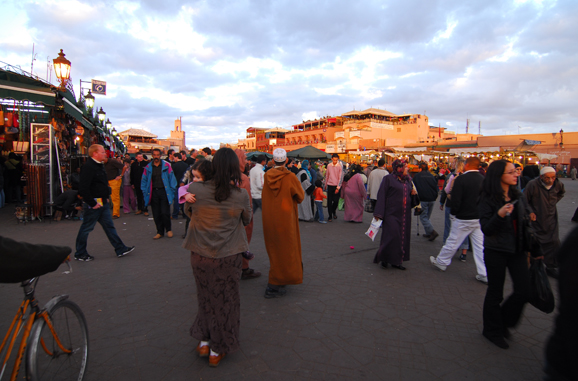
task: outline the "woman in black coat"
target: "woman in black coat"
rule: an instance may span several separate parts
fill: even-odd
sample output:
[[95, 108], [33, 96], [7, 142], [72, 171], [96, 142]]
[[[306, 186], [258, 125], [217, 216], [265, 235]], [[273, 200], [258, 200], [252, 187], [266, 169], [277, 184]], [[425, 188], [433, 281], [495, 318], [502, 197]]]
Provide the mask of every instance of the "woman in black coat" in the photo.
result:
[[[516, 189], [518, 174], [514, 165], [506, 160], [499, 160], [493, 162], [489, 167], [482, 186], [481, 197], [479, 202], [480, 222], [484, 237], [484, 259], [487, 271], [488, 287], [483, 306], [483, 335], [489, 340], [500, 348], [507, 349], [509, 346], [505, 340], [510, 334], [508, 329], [517, 325], [529, 296], [529, 274], [526, 254], [523, 248], [524, 221], [529, 215], [523, 194]], [[504, 282], [507, 268], [513, 283], [513, 292], [502, 305]]]

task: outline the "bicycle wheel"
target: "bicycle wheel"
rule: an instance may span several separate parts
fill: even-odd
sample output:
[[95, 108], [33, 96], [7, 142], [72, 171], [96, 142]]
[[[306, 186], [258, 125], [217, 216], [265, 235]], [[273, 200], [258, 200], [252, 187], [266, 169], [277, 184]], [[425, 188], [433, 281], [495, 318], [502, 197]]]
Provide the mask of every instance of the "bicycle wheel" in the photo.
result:
[[32, 329], [26, 353], [26, 367], [27, 375], [30, 380], [82, 380], [86, 369], [88, 357], [88, 332], [85, 318], [80, 308], [74, 302], [67, 300], [61, 300], [47, 311], [57, 336], [65, 350], [60, 347], [46, 322], [41, 318], [37, 319]]

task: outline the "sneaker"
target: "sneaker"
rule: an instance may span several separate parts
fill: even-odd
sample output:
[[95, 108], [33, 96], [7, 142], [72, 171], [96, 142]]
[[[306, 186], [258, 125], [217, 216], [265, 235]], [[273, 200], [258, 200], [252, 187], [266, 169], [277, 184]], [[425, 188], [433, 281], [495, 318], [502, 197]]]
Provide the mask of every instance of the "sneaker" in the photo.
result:
[[75, 255], [74, 258], [79, 261], [84, 261], [86, 262], [94, 260], [94, 257], [89, 255], [90, 254], [84, 254], [86, 255], [78, 256]]
[[132, 252], [133, 250], [134, 252], [135, 246], [131, 246], [133, 247], [127, 247], [127, 248], [123, 253], [119, 254], [117, 254], [117, 257], [122, 257]]
[[476, 275], [475, 278], [477, 280], [485, 284], [488, 284], [488, 281], [487, 276]]
[[460, 261], [465, 262], [466, 262], [466, 254], [460, 254], [459, 259]]
[[267, 286], [264, 297], [268, 299], [271, 298], [276, 298], [284, 296], [286, 294], [286, 290], [283, 288], [275, 289], [268, 287]]
[[150, 214], [148, 212], [144, 212], [144, 215], [147, 216]]
[[327, 224], [327, 221], [319, 221], [319, 223], [323, 224]]
[[431, 264], [437, 268], [441, 271], [446, 271], [447, 267], [446, 265], [442, 265], [438, 264], [436, 258], [432, 256], [430, 256], [430, 260]]

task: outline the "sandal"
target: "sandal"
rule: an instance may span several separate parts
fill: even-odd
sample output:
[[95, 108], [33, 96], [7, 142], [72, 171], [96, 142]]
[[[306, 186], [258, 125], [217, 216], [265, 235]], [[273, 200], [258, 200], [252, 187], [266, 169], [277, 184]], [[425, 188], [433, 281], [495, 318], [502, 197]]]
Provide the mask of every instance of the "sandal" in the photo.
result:
[[241, 279], [244, 280], [250, 279], [257, 278], [261, 276], [261, 273], [250, 268], [246, 268], [248, 269], [243, 269], [242, 272]]

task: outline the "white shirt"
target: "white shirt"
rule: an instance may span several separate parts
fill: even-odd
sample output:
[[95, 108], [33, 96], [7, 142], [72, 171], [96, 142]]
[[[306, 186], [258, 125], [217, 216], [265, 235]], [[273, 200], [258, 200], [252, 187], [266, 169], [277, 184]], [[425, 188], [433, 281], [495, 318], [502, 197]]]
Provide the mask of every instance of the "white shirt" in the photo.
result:
[[251, 197], [255, 199], [262, 199], [262, 193], [264, 182], [264, 174], [263, 165], [257, 163], [250, 171], [249, 178], [250, 176]]
[[367, 191], [369, 195], [371, 200], [376, 200], [381, 183], [384, 177], [390, 173], [384, 167], [378, 167], [370, 173], [368, 182]]

